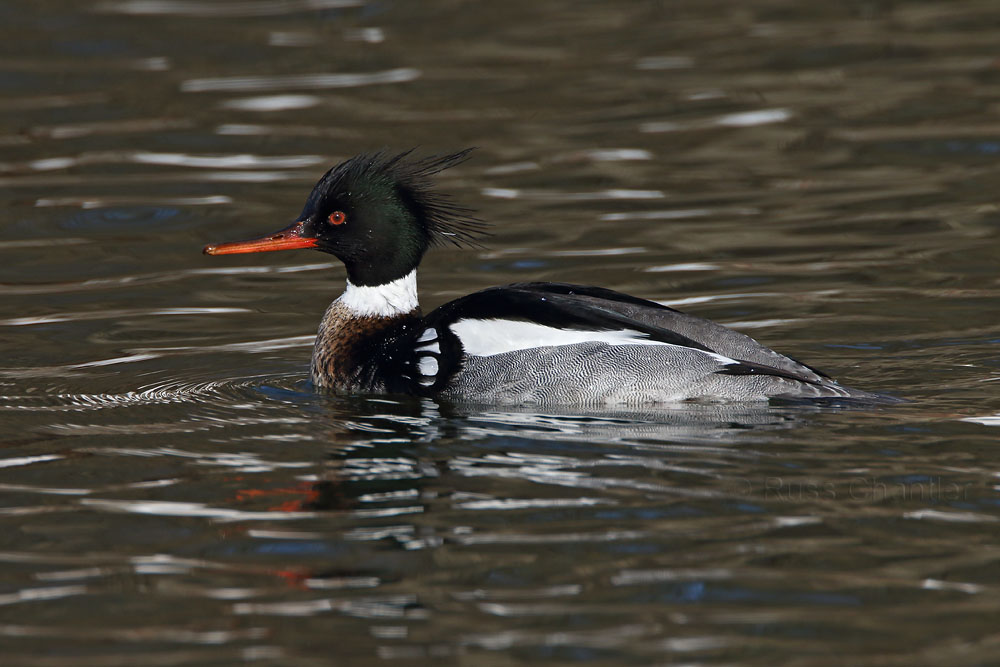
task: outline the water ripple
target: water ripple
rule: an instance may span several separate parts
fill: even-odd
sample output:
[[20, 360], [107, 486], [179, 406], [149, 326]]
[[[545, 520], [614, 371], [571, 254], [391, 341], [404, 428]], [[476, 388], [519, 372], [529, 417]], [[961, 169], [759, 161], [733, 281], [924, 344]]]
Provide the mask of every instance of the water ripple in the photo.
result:
[[134, 317], [212, 314], [250, 312], [248, 309], [227, 307], [178, 307], [176, 308], [141, 309], [119, 309], [66, 313], [57, 313], [41, 316], [14, 318], [0, 320], [0, 326], [27, 326], [52, 323], [109, 319], [116, 319], [126, 317]]
[[[263, 386], [280, 385], [284, 379], [290, 382], [301, 381], [301, 376], [290, 374], [285, 376], [243, 377], [205, 380], [172, 378], [131, 391], [115, 393], [80, 393], [58, 392], [0, 396], [0, 411], [13, 412], [76, 412], [140, 406], [191, 403], [205, 408], [213, 406], [228, 406], [251, 398], [259, 405], [262, 401], [260, 391]], [[195, 421], [189, 419], [160, 423], [150, 422], [125, 426], [110, 424], [85, 425], [66, 423], [52, 424], [46, 427], [49, 432], [108, 433], [128, 432], [138, 433], [189, 432], [193, 430], [203, 430], [213, 423], [208, 416]], [[140, 355], [133, 360], [145, 360]]]
[[53, 156], [22, 162], [10, 162], [0, 163], [0, 173], [25, 173], [64, 170], [86, 165], [105, 164], [133, 164], [189, 167], [203, 169], [284, 169], [308, 167], [327, 162], [326, 157], [314, 155], [264, 156], [244, 153], [240, 154], [199, 155], [193, 154], [144, 151], [94, 151], [85, 152], [72, 156]]
[[426, 616], [422, 610], [413, 608], [418, 598], [411, 595], [395, 595], [363, 598], [347, 600], [328, 598], [289, 602], [267, 603], [239, 603], [233, 606], [233, 614], [245, 615], [312, 616], [323, 613], [333, 611], [357, 618], [418, 618]]
[[7, 294], [17, 295], [32, 294], [60, 294], [68, 292], [84, 292], [170, 282], [195, 278], [205, 275], [229, 275], [308, 272], [328, 269], [336, 265], [331, 262], [323, 262], [288, 266], [276, 266], [272, 265], [205, 268], [164, 271], [140, 274], [122, 274], [105, 278], [96, 278], [80, 281], [25, 283], [0, 283], [0, 287]]

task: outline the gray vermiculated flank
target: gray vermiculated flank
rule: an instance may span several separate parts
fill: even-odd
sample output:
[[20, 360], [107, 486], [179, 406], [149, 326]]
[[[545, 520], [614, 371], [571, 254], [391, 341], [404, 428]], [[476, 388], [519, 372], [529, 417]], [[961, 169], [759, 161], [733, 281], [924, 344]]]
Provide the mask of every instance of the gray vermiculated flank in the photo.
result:
[[708, 354], [680, 347], [665, 345], [611, 345], [600, 342], [587, 342], [569, 345], [540, 347], [486, 356], [465, 356], [463, 367], [443, 393], [447, 396], [503, 404], [578, 404], [633, 405], [665, 403], [691, 399], [722, 400], [763, 400], [769, 397], [809, 398], [863, 398], [872, 396], [823, 379], [819, 385], [764, 374], [744, 375], [717, 374], [727, 366]]

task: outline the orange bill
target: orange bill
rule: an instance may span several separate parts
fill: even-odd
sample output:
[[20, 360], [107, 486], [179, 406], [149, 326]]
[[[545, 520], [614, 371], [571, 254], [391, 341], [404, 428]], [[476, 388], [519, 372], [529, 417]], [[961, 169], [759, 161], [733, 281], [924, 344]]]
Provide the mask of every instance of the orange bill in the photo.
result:
[[213, 255], [237, 254], [308, 248], [317, 248], [317, 238], [304, 236], [303, 222], [296, 222], [288, 227], [278, 232], [259, 238], [242, 241], [206, 245], [203, 250], [204, 254]]

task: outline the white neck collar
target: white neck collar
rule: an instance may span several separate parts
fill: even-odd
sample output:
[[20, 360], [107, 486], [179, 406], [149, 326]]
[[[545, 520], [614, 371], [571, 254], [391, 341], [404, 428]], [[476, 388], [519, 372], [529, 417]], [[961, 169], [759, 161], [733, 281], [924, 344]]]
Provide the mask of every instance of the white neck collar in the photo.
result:
[[418, 301], [416, 279], [416, 268], [403, 277], [381, 285], [371, 286], [356, 286], [347, 279], [346, 290], [336, 301], [356, 316], [369, 317], [389, 317], [409, 313], [418, 308]]

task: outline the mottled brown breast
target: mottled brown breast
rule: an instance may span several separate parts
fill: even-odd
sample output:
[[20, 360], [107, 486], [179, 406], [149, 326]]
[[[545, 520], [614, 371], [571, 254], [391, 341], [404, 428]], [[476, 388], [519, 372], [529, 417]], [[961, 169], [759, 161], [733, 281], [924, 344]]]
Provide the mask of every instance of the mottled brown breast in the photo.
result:
[[401, 391], [411, 380], [403, 376], [408, 364], [412, 363], [407, 345], [403, 345], [420, 323], [420, 310], [416, 309], [406, 314], [393, 317], [359, 316], [335, 301], [328, 308], [321, 322], [315, 342], [311, 365], [311, 379], [317, 386], [342, 391], [376, 392]]

